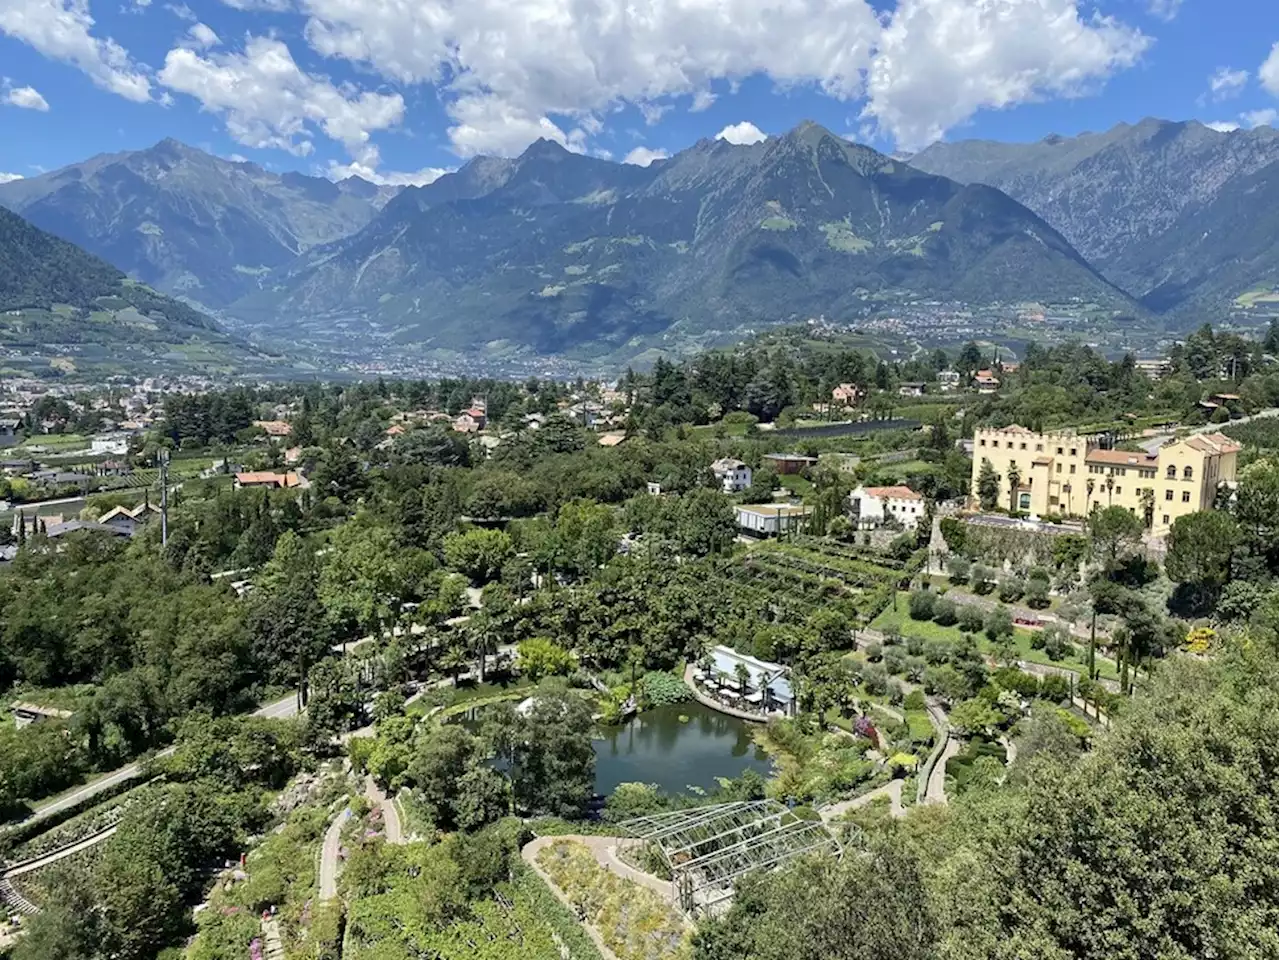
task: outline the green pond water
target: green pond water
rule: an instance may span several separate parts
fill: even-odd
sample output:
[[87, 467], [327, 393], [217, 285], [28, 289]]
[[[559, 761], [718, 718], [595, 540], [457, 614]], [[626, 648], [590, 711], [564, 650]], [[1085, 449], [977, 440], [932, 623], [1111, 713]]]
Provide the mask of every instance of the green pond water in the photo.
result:
[[751, 768], [766, 777], [772, 767], [768, 755], [753, 742], [751, 724], [716, 712], [695, 702], [650, 709], [618, 727], [602, 727], [594, 744], [596, 755], [596, 793], [609, 794], [622, 782], [654, 783], [668, 793], [687, 792], [691, 786], [710, 790], [717, 786], [717, 778], [734, 778]]
[[[599, 726], [593, 739], [596, 761], [595, 793], [607, 795], [623, 782], [653, 783], [667, 793], [691, 792], [691, 788], [714, 789], [719, 778], [736, 778], [751, 768], [767, 778], [771, 770], [771, 759], [752, 739], [752, 724], [719, 713], [693, 701], [650, 709], [617, 726]], [[479, 729], [484, 706], [463, 715], [460, 721], [474, 732]]]

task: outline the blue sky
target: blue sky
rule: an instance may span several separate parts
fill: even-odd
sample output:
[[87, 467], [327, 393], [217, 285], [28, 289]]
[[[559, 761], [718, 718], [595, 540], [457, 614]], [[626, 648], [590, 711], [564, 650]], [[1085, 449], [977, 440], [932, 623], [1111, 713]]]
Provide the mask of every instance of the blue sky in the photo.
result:
[[885, 151], [918, 149], [935, 139], [1035, 140], [1052, 132], [1068, 135], [1152, 116], [1244, 126], [1275, 122], [1277, 99], [1276, 0], [1116, 0], [1097, 6], [1066, 0], [656, 0], [62, 0], [0, 0], [0, 176], [30, 176], [98, 153], [142, 148], [169, 135], [227, 157], [251, 158], [269, 168], [341, 176], [353, 172], [386, 182], [423, 182], [479, 153], [513, 155], [541, 134], [581, 151], [639, 163], [718, 135], [741, 141], [784, 131], [806, 117]]

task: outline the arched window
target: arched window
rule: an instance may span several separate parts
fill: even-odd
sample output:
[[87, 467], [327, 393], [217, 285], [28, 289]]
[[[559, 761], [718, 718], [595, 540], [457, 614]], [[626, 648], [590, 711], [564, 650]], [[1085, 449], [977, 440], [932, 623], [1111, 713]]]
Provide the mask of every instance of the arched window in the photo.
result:
[[1176, 467], [1172, 465], [1167, 467], [1166, 475], [1168, 479], [1176, 479]]
[[1183, 480], [1191, 480], [1193, 476], [1193, 470], [1191, 466], [1186, 466], [1183, 471]]

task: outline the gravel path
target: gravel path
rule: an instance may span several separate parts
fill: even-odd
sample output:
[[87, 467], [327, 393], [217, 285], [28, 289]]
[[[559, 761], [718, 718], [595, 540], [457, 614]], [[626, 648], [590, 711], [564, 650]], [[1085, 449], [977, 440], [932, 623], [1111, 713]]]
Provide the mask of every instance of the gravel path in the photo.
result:
[[334, 820], [326, 832], [322, 847], [319, 871], [319, 899], [326, 902], [337, 898], [337, 882], [342, 829], [351, 814], [350, 808], [344, 808]]
[[857, 797], [827, 805], [817, 810], [825, 824], [840, 818], [849, 812], [866, 805], [883, 796], [888, 796], [890, 801], [890, 812], [893, 817], [905, 817], [906, 809], [902, 804], [902, 795], [903, 781], [896, 779], [888, 784]]

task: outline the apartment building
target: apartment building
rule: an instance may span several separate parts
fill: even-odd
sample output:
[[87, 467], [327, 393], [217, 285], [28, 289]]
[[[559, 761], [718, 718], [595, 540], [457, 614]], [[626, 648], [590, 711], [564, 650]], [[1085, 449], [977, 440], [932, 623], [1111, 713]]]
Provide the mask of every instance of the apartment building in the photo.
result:
[[1087, 516], [1095, 506], [1122, 506], [1132, 511], [1155, 533], [1163, 535], [1178, 516], [1211, 507], [1221, 483], [1235, 483], [1238, 444], [1219, 433], [1205, 433], [1167, 442], [1153, 454], [1104, 449], [1069, 430], [1040, 434], [1015, 425], [998, 429], [981, 429], [975, 432], [971, 492], [975, 503], [978, 497], [978, 482], [984, 460], [990, 463], [1000, 479], [1000, 505], [1038, 516]]

